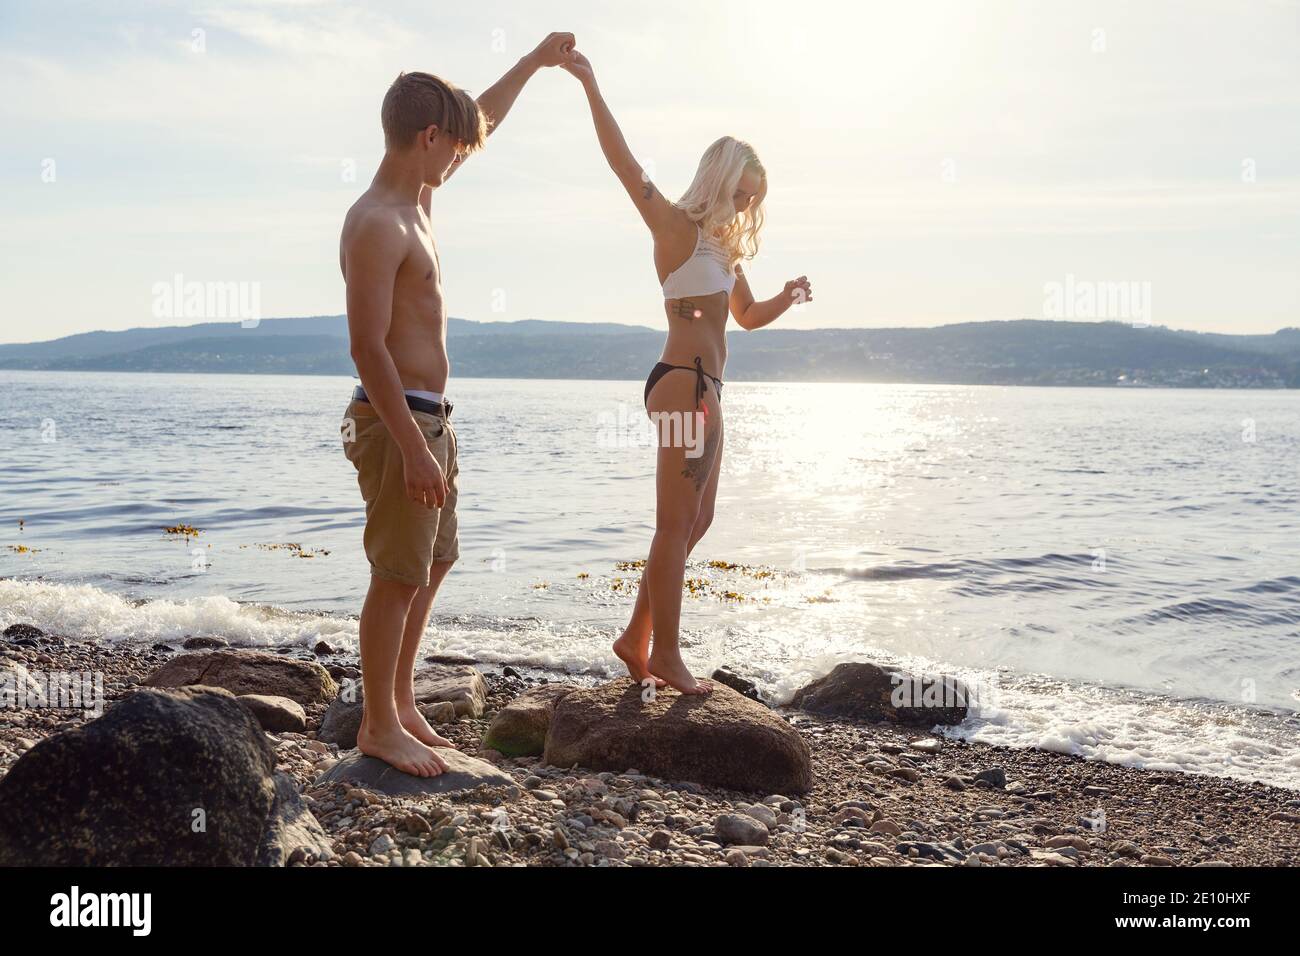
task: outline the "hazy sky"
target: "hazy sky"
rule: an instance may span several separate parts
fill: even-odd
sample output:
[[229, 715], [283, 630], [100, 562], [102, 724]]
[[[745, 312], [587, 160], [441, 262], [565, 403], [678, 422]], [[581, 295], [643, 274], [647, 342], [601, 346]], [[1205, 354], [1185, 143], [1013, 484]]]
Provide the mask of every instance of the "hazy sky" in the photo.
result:
[[[215, 3], [0, 2], [0, 211], [1, 341], [29, 341], [100, 328], [176, 324], [153, 314], [154, 284], [173, 280], [257, 283], [263, 317], [342, 312], [336, 236], [344, 211], [371, 177], [382, 150], [378, 105], [399, 69], [425, 69], [481, 92], [549, 30], [575, 31], [632, 146], [669, 197], [681, 194], [705, 146], [724, 132], [752, 141], [769, 169], [768, 223], [760, 256], [747, 270], [760, 297], [801, 273], [813, 279], [817, 300], [782, 319], [784, 327], [916, 325], [1044, 315], [1047, 282], [1149, 282], [1153, 323], [1199, 330], [1265, 332], [1300, 323], [1300, 8], [1290, 0], [1094, 2], [700, 2], [339, 2], [335, 0], [249, 0]], [[600, 157], [578, 82], [556, 69], [535, 77], [490, 145], [434, 197], [434, 214], [451, 314], [477, 320], [540, 318], [662, 323], [645, 228]]]

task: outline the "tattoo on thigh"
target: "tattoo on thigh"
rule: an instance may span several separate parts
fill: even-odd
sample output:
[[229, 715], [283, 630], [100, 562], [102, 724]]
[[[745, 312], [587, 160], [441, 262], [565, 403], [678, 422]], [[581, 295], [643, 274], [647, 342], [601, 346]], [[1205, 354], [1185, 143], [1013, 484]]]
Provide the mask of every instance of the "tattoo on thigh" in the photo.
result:
[[702, 454], [697, 458], [687, 458], [685, 466], [681, 476], [693, 479], [697, 493], [702, 489], [710, 476], [717, 451], [720, 429], [715, 427], [710, 432], [706, 438]]

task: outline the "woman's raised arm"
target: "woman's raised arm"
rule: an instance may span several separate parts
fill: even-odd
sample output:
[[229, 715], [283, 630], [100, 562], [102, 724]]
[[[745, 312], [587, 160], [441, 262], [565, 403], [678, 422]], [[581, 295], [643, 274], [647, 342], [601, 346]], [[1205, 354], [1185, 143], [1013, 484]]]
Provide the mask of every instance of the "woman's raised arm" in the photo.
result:
[[562, 68], [576, 77], [582, 84], [587, 97], [600, 146], [611, 168], [626, 190], [652, 233], [657, 236], [670, 230], [678, 223], [679, 218], [676, 208], [663, 197], [632, 153], [613, 115], [600, 92], [591, 64], [583, 54], [574, 51], [569, 61], [561, 64]]

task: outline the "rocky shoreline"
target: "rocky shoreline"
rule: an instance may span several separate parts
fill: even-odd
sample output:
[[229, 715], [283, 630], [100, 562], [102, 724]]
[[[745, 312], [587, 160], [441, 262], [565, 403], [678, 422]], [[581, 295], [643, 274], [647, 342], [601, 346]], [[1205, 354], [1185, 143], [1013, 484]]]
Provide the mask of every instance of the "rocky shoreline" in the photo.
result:
[[[258, 861], [317, 866], [1292, 866], [1300, 864], [1300, 794], [1254, 782], [1119, 767], [1048, 752], [999, 748], [933, 736], [922, 726], [790, 709], [770, 711], [727, 690], [706, 710], [669, 690], [647, 711], [629, 681], [575, 690], [499, 667], [472, 669], [427, 660], [427, 714], [462, 752], [468, 789], [404, 792], [375, 777], [346, 745], [356, 660], [323, 647], [271, 656], [246, 650], [208, 652], [69, 641], [17, 624], [0, 637], [0, 670], [100, 674], [108, 712], [125, 699], [169, 695], [226, 713], [240, 699], [268, 744], [276, 778], [255, 795], [261, 807], [300, 802], [310, 812], [277, 826], [277, 853], [258, 850]], [[761, 755], [726, 770], [727, 779], [787, 780], [790, 792], [719, 785], [694, 768], [690, 779], [620, 762], [639, 747], [650, 762], [670, 760], [681, 747], [671, 733], [657, 740], [677, 720], [724, 737], [718, 747]], [[0, 707], [0, 832], [22, 798], [4, 783], [16, 763], [43, 741], [89, 725], [95, 716], [68, 707]], [[483, 744], [526, 737], [532, 723], [556, 720], [545, 750], [563, 766], [549, 765], [541, 752], [508, 756]], [[584, 743], [585, 725], [614, 729]], [[570, 766], [574, 753], [606, 766]], [[210, 683], [228, 690], [190, 692]], [[798, 775], [802, 759], [811, 773], [806, 781]], [[619, 727], [634, 735], [619, 744]]]

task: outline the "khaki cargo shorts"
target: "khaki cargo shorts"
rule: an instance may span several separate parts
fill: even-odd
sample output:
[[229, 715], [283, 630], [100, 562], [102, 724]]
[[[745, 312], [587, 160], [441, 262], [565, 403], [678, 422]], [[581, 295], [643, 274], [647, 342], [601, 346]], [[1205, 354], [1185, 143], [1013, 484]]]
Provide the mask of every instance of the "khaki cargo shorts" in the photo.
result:
[[431, 453], [442, 469], [449, 490], [442, 508], [429, 508], [412, 501], [405, 493], [403, 458], [400, 449], [371, 404], [354, 400], [348, 407], [341, 426], [345, 455], [357, 470], [358, 484], [367, 509], [363, 545], [374, 577], [421, 587], [429, 584], [431, 564], [454, 561], [459, 557], [456, 507], [458, 492], [458, 460], [456, 435], [449, 421], [440, 416], [416, 411], [411, 413], [424, 435]]

